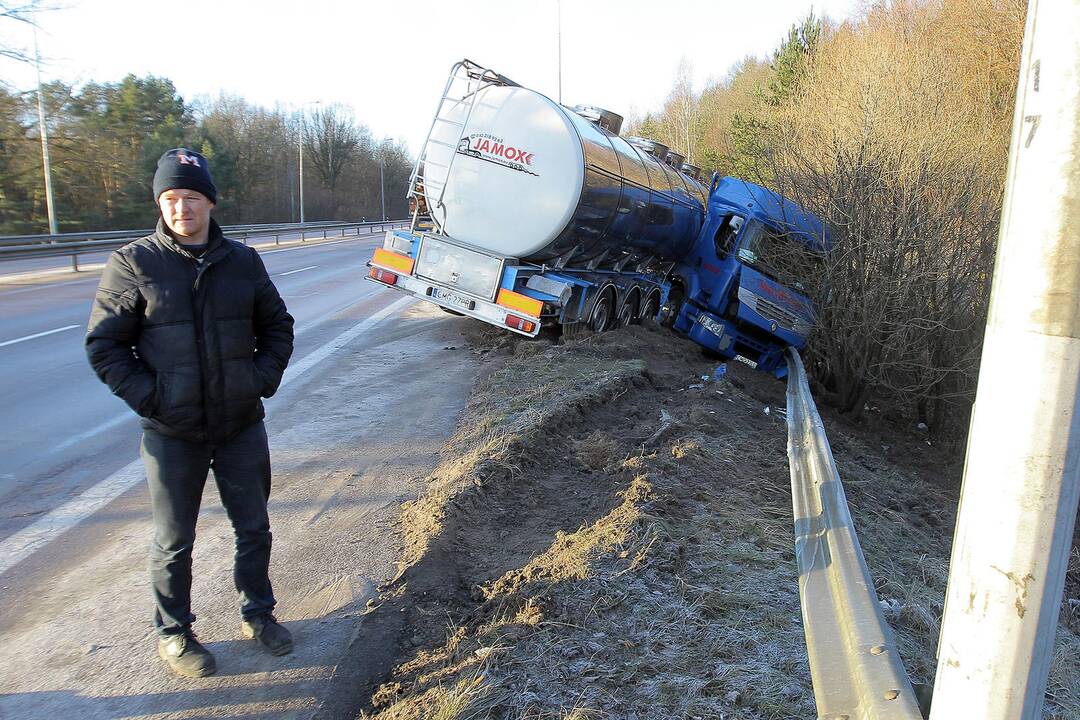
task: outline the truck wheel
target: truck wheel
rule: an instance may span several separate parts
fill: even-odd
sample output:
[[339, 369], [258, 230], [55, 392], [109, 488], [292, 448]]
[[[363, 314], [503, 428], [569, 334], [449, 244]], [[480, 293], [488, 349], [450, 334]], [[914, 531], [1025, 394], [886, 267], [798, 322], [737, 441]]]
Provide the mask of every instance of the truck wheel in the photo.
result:
[[659, 293], [653, 292], [647, 298], [640, 312], [636, 321], [642, 324], [650, 324], [655, 323], [657, 314], [659, 311]]
[[584, 328], [584, 322], [576, 321], [578, 322], [566, 323], [561, 323], [559, 327], [560, 327], [561, 336], [564, 341], [574, 339], [580, 336]]
[[683, 305], [684, 295], [682, 288], [678, 286], [674, 286], [670, 291], [668, 301], [660, 310], [659, 323], [664, 327], [670, 328], [673, 327]]
[[610, 293], [605, 293], [598, 298], [594, 304], [587, 323], [590, 330], [597, 333], [602, 332], [609, 326], [613, 315], [613, 305]]
[[618, 327], [627, 327], [637, 321], [639, 301], [640, 295], [638, 290], [635, 288], [630, 291], [621, 308], [618, 317]]

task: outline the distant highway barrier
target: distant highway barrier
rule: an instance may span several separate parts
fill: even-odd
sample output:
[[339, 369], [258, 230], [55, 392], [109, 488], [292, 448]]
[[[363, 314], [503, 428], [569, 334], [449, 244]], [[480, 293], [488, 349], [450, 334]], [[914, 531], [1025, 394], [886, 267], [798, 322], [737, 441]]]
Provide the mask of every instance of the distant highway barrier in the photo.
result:
[[857, 538], [846, 499], [824, 427], [813, 400], [799, 354], [789, 348], [787, 399], [788, 447], [794, 514], [796, 556], [805, 635], [818, 717], [832, 719], [923, 720], [917, 699], [898, 652], [892, 632], [883, 618], [874, 586]]
[[[12, 260], [45, 257], [68, 256], [72, 257], [72, 269], [78, 271], [78, 255], [115, 249], [131, 241], [153, 233], [152, 229], [31, 235], [0, 236], [0, 260]], [[283, 235], [299, 234], [302, 242], [312, 237], [329, 238], [331, 233], [338, 233], [342, 238], [349, 234], [361, 235], [365, 232], [377, 232], [403, 225], [408, 220], [389, 220], [366, 222], [347, 222], [331, 221], [304, 223], [234, 225], [221, 227], [227, 237], [247, 243], [252, 237], [272, 237], [277, 245]]]

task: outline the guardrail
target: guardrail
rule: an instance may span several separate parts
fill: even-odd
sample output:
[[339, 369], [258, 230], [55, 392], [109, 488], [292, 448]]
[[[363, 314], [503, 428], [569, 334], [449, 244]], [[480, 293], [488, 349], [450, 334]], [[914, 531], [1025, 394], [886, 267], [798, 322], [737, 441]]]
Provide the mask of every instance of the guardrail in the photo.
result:
[[[24, 235], [0, 237], [0, 260], [11, 260], [43, 257], [72, 256], [72, 270], [78, 271], [78, 255], [115, 249], [133, 240], [151, 234], [151, 229], [79, 233], [65, 233], [54, 235]], [[276, 246], [283, 235], [299, 234], [301, 242], [320, 234], [322, 239], [328, 239], [331, 232], [338, 232], [342, 238], [353, 229], [358, 236], [364, 231], [376, 232], [402, 225], [408, 220], [390, 220], [365, 222], [340, 222], [330, 221], [303, 223], [222, 226], [222, 231], [226, 236], [247, 243], [251, 237], [272, 237]]]
[[900, 658], [892, 632], [883, 618], [877, 596], [856, 535], [846, 499], [824, 427], [813, 400], [799, 354], [789, 348], [787, 399], [788, 447], [794, 513], [795, 545], [804, 628], [819, 719], [923, 720], [916, 697]]

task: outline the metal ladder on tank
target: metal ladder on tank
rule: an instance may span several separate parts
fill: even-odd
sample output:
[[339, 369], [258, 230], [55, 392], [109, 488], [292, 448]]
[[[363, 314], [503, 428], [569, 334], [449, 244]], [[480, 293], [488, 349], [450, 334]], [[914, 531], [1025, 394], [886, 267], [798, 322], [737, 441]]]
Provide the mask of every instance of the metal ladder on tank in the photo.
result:
[[[475, 105], [475, 100], [481, 90], [494, 85], [509, 86], [518, 86], [518, 84], [495, 72], [465, 58], [452, 67], [428, 133], [410, 177], [408, 198], [415, 199], [411, 230], [415, 232], [420, 213], [421, 202], [431, 197], [433, 191], [438, 191], [433, 207], [428, 206], [428, 214], [440, 234], [443, 229], [434, 211], [442, 207], [446, 187], [444, 182], [432, 181], [424, 177], [427, 166], [435, 166], [444, 169], [444, 177], [448, 179], [459, 147]], [[434, 162], [427, 158], [429, 147], [433, 144], [447, 147], [450, 151], [450, 158], [447, 164]], [[453, 144], [431, 137], [439, 125], [457, 128], [457, 140]], [[447, 113], [462, 106], [467, 108], [463, 121], [448, 119]], [[464, 91], [459, 94], [451, 92], [456, 81], [464, 85]]]

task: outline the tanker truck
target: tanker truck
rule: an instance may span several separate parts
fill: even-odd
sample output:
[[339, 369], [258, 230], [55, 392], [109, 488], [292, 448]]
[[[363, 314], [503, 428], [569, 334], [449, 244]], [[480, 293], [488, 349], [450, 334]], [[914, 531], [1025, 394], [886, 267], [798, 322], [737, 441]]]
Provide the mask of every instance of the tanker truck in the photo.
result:
[[813, 322], [813, 309], [802, 288], [829, 241], [822, 222], [793, 203], [759, 185], [715, 174], [706, 188], [698, 169], [657, 141], [620, 136], [622, 117], [589, 105], [568, 108], [466, 59], [454, 65], [410, 181], [410, 207], [414, 209], [411, 229], [389, 231], [368, 264], [368, 280], [430, 302], [451, 313], [465, 315], [531, 338], [549, 327], [567, 336], [655, 319], [717, 354], [782, 377], [786, 371], [783, 348], [803, 345]]

